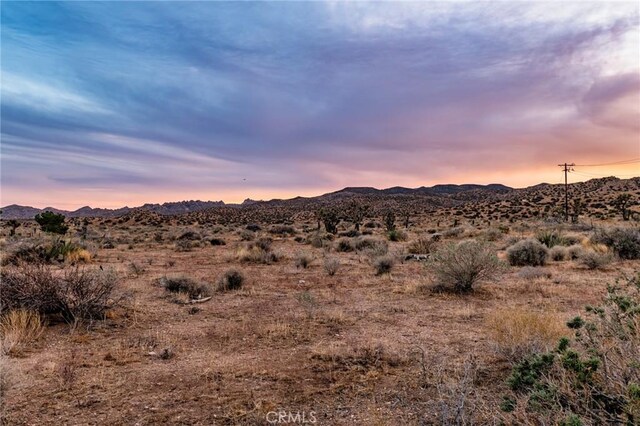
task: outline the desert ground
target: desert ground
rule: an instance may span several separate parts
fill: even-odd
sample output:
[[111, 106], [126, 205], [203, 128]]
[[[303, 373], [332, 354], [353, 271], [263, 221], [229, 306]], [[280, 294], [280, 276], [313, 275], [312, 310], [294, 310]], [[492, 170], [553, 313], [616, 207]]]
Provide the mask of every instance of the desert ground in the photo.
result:
[[[4, 424], [123, 424], [277, 424], [291, 423], [387, 425], [408, 424], [560, 424], [578, 410], [535, 410], [510, 388], [507, 380], [518, 361], [533, 353], [554, 349], [562, 336], [571, 338], [575, 332], [564, 324], [585, 312], [585, 307], [602, 305], [609, 284], [638, 275], [640, 260], [625, 257], [593, 237], [603, 230], [622, 229], [638, 238], [638, 223], [614, 215], [578, 218], [575, 223], [534, 217], [488, 221], [467, 219], [445, 208], [412, 215], [407, 226], [398, 218], [390, 229], [386, 215], [364, 217], [358, 232], [350, 221], [340, 220], [333, 235], [313, 218], [268, 222], [218, 224], [179, 216], [130, 215], [122, 218], [66, 219], [70, 227], [64, 237], [43, 232], [34, 220], [20, 220], [13, 236], [8, 226], [3, 226], [3, 299], [2, 416]], [[52, 279], [76, 270], [111, 276], [113, 288], [100, 302], [98, 313], [64, 315], [54, 309], [38, 312], [21, 327], [6, 319], [11, 311], [30, 312], [8, 300], [7, 285], [40, 273]], [[480, 276], [470, 291], [455, 291], [439, 282], [438, 263], [448, 261], [434, 254], [446, 247], [457, 250], [470, 239], [497, 260], [490, 274]], [[508, 250], [523, 239], [543, 245], [545, 260], [539, 266], [514, 265]], [[36, 259], [39, 247], [51, 247], [61, 240], [73, 245], [51, 260]], [[513, 410], [500, 409], [509, 394], [519, 402]], [[598, 424], [587, 414], [579, 422], [562, 424]], [[638, 377], [638, 366], [631, 367], [632, 379]], [[638, 349], [637, 333], [631, 343]], [[632, 399], [630, 411], [639, 409]]]

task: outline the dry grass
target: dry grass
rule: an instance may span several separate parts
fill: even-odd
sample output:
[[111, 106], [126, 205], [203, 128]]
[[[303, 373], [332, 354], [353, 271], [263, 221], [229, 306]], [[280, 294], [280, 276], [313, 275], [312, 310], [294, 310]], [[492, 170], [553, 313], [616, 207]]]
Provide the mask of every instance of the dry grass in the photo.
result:
[[1, 343], [0, 352], [7, 354], [14, 354], [19, 351], [22, 347], [37, 340], [42, 334], [44, 330], [44, 325], [39, 314], [29, 310], [20, 309], [8, 311], [0, 317], [0, 341]]
[[90, 263], [92, 258], [91, 254], [88, 250], [84, 249], [79, 249], [69, 253], [69, 254], [65, 256], [65, 261], [72, 264], [79, 263]]
[[547, 350], [555, 346], [560, 338], [569, 334], [567, 328], [558, 315], [552, 312], [537, 312], [522, 308], [503, 308], [490, 313], [486, 319], [486, 323], [489, 338], [494, 342], [497, 352], [512, 362], [531, 353]]
[[[12, 370], [29, 373], [29, 380], [19, 381], [6, 392], [7, 421], [11, 424], [50, 423], [79, 424], [265, 424], [265, 414], [272, 410], [316, 410], [320, 424], [456, 424], [494, 424], [509, 365], [496, 359], [497, 340], [502, 336], [506, 354], [526, 350], [532, 335], [542, 345], [555, 345], [556, 336], [547, 321], [564, 331], [564, 321], [582, 312], [585, 305], [596, 303], [617, 272], [640, 267], [637, 261], [615, 262], [610, 269], [589, 271], [573, 262], [553, 262], [541, 269], [541, 278], [528, 279], [518, 276], [519, 268], [508, 268], [499, 280], [485, 282], [478, 290], [467, 294], [433, 293], [428, 291], [434, 278], [422, 260], [396, 261], [391, 274], [375, 275], [372, 259], [406, 251], [412, 240], [448, 229], [451, 223], [427, 216], [412, 218], [408, 242], [387, 242], [383, 226], [362, 228], [372, 235], [353, 238], [354, 252], [335, 252], [333, 239], [314, 247], [315, 221], [300, 219], [293, 225], [301, 238], [284, 234], [262, 240], [273, 222], [260, 223], [263, 230], [252, 231], [252, 242], [237, 233], [240, 224], [213, 225], [209, 222], [176, 224], [181, 218], [157, 218], [158, 222], [95, 223], [94, 255], [92, 268], [112, 269], [118, 273], [118, 293], [132, 295], [136, 310], [112, 308], [91, 327], [70, 332], [68, 325], [51, 317], [45, 334], [18, 357], [11, 357]], [[195, 283], [215, 283], [227, 270], [240, 268], [249, 281], [238, 291], [211, 292], [212, 299], [194, 305], [184, 289], [171, 294], [155, 284], [161, 277], [189, 276]], [[227, 245], [200, 244], [188, 252], [175, 252], [175, 238], [187, 229], [226, 240]], [[506, 322], [514, 305], [538, 315], [535, 321]], [[518, 227], [511, 225], [511, 235], [524, 239], [537, 232], [534, 222]], [[466, 235], [484, 235], [485, 223], [471, 227], [461, 218]], [[316, 261], [296, 267], [297, 256], [302, 251]], [[61, 262], [51, 270], [61, 277], [71, 268]], [[287, 260], [275, 262], [262, 256], [272, 251]], [[129, 264], [144, 265], [145, 273], [132, 273]], [[102, 236], [106, 234], [115, 248], [103, 248]], [[237, 256], [237, 250], [253, 252], [247, 260]], [[503, 260], [506, 253], [493, 246], [493, 253]]]

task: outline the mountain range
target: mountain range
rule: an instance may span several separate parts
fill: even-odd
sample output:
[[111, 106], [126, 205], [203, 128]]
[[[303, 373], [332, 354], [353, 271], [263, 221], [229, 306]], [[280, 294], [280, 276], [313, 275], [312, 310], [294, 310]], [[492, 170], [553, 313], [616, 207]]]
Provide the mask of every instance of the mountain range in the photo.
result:
[[[175, 202], [168, 202], [161, 204], [147, 204], [137, 207], [124, 207], [115, 209], [95, 208], [87, 206], [71, 211], [48, 207], [41, 209], [29, 206], [24, 206], [13, 204], [1, 208], [2, 212], [0, 218], [5, 219], [31, 219], [36, 215], [44, 211], [50, 211], [70, 217], [115, 217], [136, 211], [147, 211], [165, 215], [175, 215], [200, 211], [216, 207], [243, 207], [261, 203], [261, 201], [247, 199], [241, 204], [226, 204], [222, 201], [205, 201], [195, 200]], [[355, 195], [378, 196], [399, 195], [422, 196], [441, 196], [445, 197], [468, 192], [476, 192], [505, 193], [514, 189], [500, 184], [479, 185], [475, 184], [441, 184], [430, 187], [408, 188], [399, 186], [383, 189], [378, 189], [371, 187], [347, 187], [343, 189], [316, 197], [310, 197], [313, 199], [350, 197]], [[285, 202], [288, 200], [272, 200], [271, 201]], [[297, 197], [290, 201], [301, 198]]]

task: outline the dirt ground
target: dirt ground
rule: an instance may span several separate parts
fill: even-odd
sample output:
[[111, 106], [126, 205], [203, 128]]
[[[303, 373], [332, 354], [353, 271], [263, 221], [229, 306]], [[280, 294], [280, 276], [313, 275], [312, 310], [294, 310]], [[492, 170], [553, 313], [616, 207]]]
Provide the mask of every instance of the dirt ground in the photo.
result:
[[[368, 425], [441, 424], [459, 404], [460, 395], [465, 395], [465, 420], [479, 424], [495, 424], [501, 416], [498, 407], [511, 365], [495, 347], [487, 317], [506, 308], [538, 313], [560, 325], [601, 299], [608, 284], [621, 274], [640, 269], [640, 261], [616, 261], [603, 270], [588, 270], [572, 261], [548, 262], [545, 277], [521, 278], [520, 267], [510, 267], [497, 280], [480, 284], [475, 292], [462, 295], [430, 291], [434, 279], [424, 261], [404, 260], [404, 249], [429, 226], [413, 226], [406, 241], [388, 243], [397, 260], [390, 274], [376, 275], [368, 254], [358, 251], [342, 253], [327, 247], [317, 248], [288, 236], [269, 235], [266, 227], [255, 234], [271, 237], [280, 259], [270, 264], [238, 261], [237, 252], [246, 242], [241, 240], [243, 227], [210, 228], [196, 225], [182, 229], [165, 225], [161, 242], [153, 240], [153, 228], [130, 226], [110, 229], [116, 246], [109, 250], [96, 244], [88, 268], [114, 268], [118, 274], [117, 296], [122, 297], [119, 306], [107, 312], [106, 319], [74, 327], [51, 318], [41, 338], [9, 357], [3, 367], [7, 380], [3, 411], [5, 424], [28, 425], [57, 424], [97, 425], [314, 423], [326, 425], [359, 424]], [[247, 279], [241, 290], [216, 293], [204, 303], [184, 303], [186, 298], [166, 291], [157, 283], [160, 277], [182, 275], [213, 284], [230, 267], [241, 271]], [[223, 239], [227, 245], [211, 246], [205, 238], [189, 251], [177, 251], [173, 237], [188, 228]], [[338, 258], [341, 266], [333, 277], [323, 267], [325, 257]], [[481, 238], [483, 230], [474, 228], [450, 239]], [[308, 268], [296, 267], [295, 260], [302, 252], [312, 259]], [[505, 234], [493, 243], [500, 257], [504, 259]], [[384, 240], [384, 230], [375, 228], [372, 236]], [[297, 235], [308, 236], [297, 223]], [[107, 231], [95, 228], [96, 236]]]

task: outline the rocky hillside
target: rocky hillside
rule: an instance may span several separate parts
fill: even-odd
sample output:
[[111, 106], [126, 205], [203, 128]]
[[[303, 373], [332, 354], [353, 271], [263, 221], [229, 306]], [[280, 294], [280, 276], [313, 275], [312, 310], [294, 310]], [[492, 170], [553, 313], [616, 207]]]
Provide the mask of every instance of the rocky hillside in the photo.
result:
[[127, 207], [116, 209], [90, 208], [89, 205], [73, 211], [62, 210], [51, 207], [40, 209], [27, 206], [13, 205], [2, 207], [1, 219], [32, 219], [37, 214], [44, 211], [51, 211], [63, 214], [68, 217], [117, 217], [125, 215], [134, 211], [142, 210], [163, 215], [176, 215], [219, 207], [225, 206], [224, 201], [197, 201], [168, 202], [161, 204], [146, 204], [140, 207], [131, 208]]

